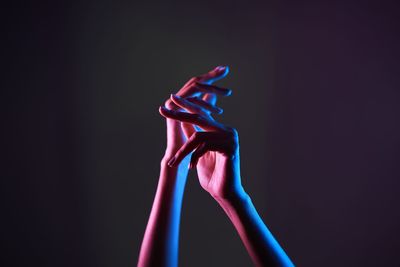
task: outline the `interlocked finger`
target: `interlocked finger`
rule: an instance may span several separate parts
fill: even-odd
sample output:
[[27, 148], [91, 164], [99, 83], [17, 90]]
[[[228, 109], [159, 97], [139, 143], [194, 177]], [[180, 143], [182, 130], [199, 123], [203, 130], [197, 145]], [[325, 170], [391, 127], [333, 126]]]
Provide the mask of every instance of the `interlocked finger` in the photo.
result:
[[204, 142], [207, 134], [206, 132], [195, 132], [189, 139], [176, 153], [173, 158], [172, 158], [168, 161], [168, 165], [171, 167], [175, 167], [176, 166], [189, 154], [197, 147], [203, 142]]
[[221, 114], [223, 113], [223, 109], [214, 105], [211, 104], [206, 101], [205, 101], [200, 98], [194, 97], [189, 97], [191, 98], [187, 98], [186, 100], [198, 105], [212, 113]]
[[183, 112], [178, 111], [170, 110], [165, 107], [161, 106], [159, 110], [160, 114], [165, 117], [183, 122], [187, 122], [198, 126], [204, 130], [220, 130], [224, 128], [224, 126], [213, 120], [211, 116], [209, 116], [205, 117], [198, 114], [194, 114]]

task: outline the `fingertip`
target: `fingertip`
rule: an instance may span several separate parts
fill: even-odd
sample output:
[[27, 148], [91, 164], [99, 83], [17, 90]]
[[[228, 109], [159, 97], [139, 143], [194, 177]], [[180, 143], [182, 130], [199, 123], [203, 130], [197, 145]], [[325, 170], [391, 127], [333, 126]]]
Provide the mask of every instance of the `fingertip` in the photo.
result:
[[180, 95], [175, 94], [171, 94], [170, 97], [171, 100], [180, 100], [183, 98], [179, 96]]
[[171, 94], [170, 97], [170, 99], [175, 105], [180, 106], [180, 102], [182, 102], [181, 98], [178, 96], [174, 94]]
[[159, 108], [159, 112], [162, 116], [166, 117], [166, 115], [164, 115], [170, 111], [164, 106], [160, 106]]
[[174, 167], [174, 164], [176, 160], [176, 157], [174, 156], [168, 161], [167, 165], [170, 167]]
[[172, 110], [174, 107], [175, 106], [172, 100], [170, 99], [168, 99], [165, 103], [165, 105], [164, 106], [168, 109]]
[[225, 65], [220, 65], [222, 66], [218, 66], [217, 68], [222, 71], [222, 70], [226, 72], [229, 72], [229, 66]]
[[224, 77], [228, 74], [230, 70], [229, 67], [230, 66], [217, 66], [215, 70], [220, 73], [221, 76]]
[[163, 116], [164, 116], [163, 113], [163, 108], [161, 105], [158, 109], [159, 114]]
[[232, 90], [227, 88], [223, 88], [223, 91], [221, 91], [221, 95], [224, 96], [230, 96], [232, 94]]

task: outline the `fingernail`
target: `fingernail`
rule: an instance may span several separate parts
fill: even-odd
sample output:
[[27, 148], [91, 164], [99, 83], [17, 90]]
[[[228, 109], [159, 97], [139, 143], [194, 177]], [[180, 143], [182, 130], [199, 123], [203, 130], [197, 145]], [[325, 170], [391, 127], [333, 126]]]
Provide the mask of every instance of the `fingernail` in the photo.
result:
[[179, 96], [175, 94], [171, 94], [170, 96], [171, 100], [175, 100], [173, 99], [177, 100], [181, 100], [183, 99]]
[[160, 106], [160, 109], [165, 112], [170, 113], [172, 113], [172, 110], [170, 110], [164, 106]]
[[174, 164], [176, 160], [175, 156], [173, 157], [168, 161], [167, 165], [171, 167], [173, 167], [173, 163]]

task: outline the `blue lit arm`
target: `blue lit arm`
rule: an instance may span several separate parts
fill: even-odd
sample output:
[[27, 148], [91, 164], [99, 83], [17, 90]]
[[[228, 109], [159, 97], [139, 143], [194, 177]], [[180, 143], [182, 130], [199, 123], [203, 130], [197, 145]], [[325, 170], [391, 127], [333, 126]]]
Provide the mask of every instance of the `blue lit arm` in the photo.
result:
[[195, 132], [168, 162], [169, 166], [176, 167], [188, 154], [192, 153], [191, 160], [191, 168], [197, 168], [198, 177], [201, 185], [220, 205], [224, 210], [233, 224], [241, 238], [254, 263], [258, 266], [293, 266], [293, 264], [264, 223], [257, 212], [250, 198], [243, 188], [241, 183], [240, 170], [239, 147], [239, 140], [237, 131], [214, 120], [211, 114], [204, 112], [199, 114], [200, 107], [194, 105], [185, 99], [177, 95], [173, 95], [171, 99], [175, 104], [188, 112], [182, 112], [168, 109], [164, 107], [160, 109], [160, 113], [167, 118], [182, 122], [191, 123], [200, 127], [202, 131]]

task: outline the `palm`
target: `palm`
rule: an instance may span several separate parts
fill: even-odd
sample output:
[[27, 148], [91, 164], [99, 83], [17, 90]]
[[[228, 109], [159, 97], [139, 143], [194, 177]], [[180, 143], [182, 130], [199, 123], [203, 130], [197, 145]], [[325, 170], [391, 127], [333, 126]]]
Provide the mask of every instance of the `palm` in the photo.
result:
[[220, 167], [226, 163], [226, 157], [219, 152], [213, 151], [209, 151], [203, 155], [199, 160], [197, 166], [197, 170], [199, 181], [202, 187], [208, 192], [213, 195], [218, 194], [225, 191], [226, 187], [225, 175], [226, 176], [224, 169]]

